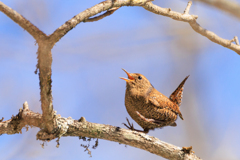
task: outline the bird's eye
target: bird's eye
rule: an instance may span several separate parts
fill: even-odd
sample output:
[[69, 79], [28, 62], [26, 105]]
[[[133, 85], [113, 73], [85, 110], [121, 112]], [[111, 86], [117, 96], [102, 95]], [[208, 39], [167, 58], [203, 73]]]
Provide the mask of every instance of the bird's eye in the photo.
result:
[[141, 80], [143, 78], [140, 76], [138, 76], [138, 79]]

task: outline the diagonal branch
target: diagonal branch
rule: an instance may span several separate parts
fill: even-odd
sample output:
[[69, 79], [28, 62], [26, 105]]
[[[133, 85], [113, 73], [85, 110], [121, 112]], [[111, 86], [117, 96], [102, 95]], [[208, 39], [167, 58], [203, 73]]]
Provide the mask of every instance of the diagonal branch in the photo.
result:
[[198, 160], [201, 158], [199, 158], [191, 152], [191, 153], [187, 154], [183, 152], [181, 147], [178, 147], [168, 143], [162, 141], [157, 138], [147, 135], [144, 133], [140, 133], [136, 131], [133, 131], [109, 125], [100, 124], [87, 122], [80, 122], [74, 121], [74, 123], [70, 124], [67, 133], [62, 136], [77, 136], [103, 139], [120, 143], [128, 145], [145, 150], [149, 152], [163, 157], [167, 159], [194, 159]]
[[55, 42], [55, 43], [59, 41], [63, 36], [78, 24], [81, 22], [86, 21], [88, 18], [93, 16], [104, 11], [108, 10], [112, 8], [124, 6], [141, 6], [150, 0], [107, 0], [105, 1], [104, 1], [78, 14], [71, 19], [66, 22], [56, 30], [50, 36], [51, 41]]
[[214, 42], [221, 45], [234, 51], [238, 54], [240, 55], [240, 45], [236, 43], [236, 44], [231, 43], [236, 41], [234, 41], [225, 39], [224, 39], [220, 37], [213, 32], [207, 30], [203, 28], [195, 21], [196, 22], [189, 22], [190, 26], [198, 33], [206, 37], [213, 42]]
[[[182, 147], [182, 148], [162, 141], [154, 137], [141, 133], [109, 125], [100, 124], [88, 122], [83, 117], [79, 120], [74, 120], [71, 118], [64, 118], [58, 115], [56, 119], [57, 119], [57, 126], [55, 129], [55, 133], [49, 134], [43, 130], [40, 130], [37, 135], [37, 139], [44, 141], [48, 141], [57, 138], [70, 136], [77, 137], [86, 137], [103, 139], [120, 143], [128, 145], [145, 150], [168, 159], [187, 160], [193, 159], [200, 160], [191, 150], [191, 147]], [[12, 119], [2, 122], [0, 122], [0, 134], [16, 134], [21, 133], [22, 128], [28, 126], [32, 126], [37, 127], [41, 129], [45, 126], [42, 125], [42, 115], [29, 110], [27, 102], [25, 102], [22, 109], [20, 109], [18, 115], [12, 117]]]
[[[188, 22], [193, 29], [194, 30], [198, 33], [206, 37], [213, 42], [221, 45], [234, 51], [240, 55], [240, 45], [236, 43], [236, 44], [231, 43], [234, 41], [230, 40], [224, 39], [220, 37], [214, 33], [203, 28], [196, 22], [197, 16], [188, 14], [190, 7], [192, 3], [190, 2], [189, 2], [187, 7], [185, 10], [186, 12], [182, 14], [171, 10], [170, 8], [162, 8], [149, 2], [142, 6], [147, 10], [156, 14], [157, 14], [169, 17], [176, 20], [181, 21]], [[236, 37], [235, 39], [237, 39]]]
[[99, 16], [91, 18], [87, 18], [89, 19], [82, 21], [85, 22], [94, 22], [102, 19], [106, 17], [111, 15], [112, 14], [118, 9], [120, 8], [118, 7], [114, 8], [113, 8], [109, 10], [103, 14]]
[[46, 37], [46, 34], [44, 33], [35, 26], [29, 21], [26, 19], [21, 15], [14, 10], [4, 4], [5, 3], [0, 2], [0, 11], [1, 11], [5, 14], [15, 22], [19, 25], [31, 35], [33, 36], [36, 41], [37, 41], [41, 38]]
[[240, 20], [240, 4], [234, 1], [230, 0], [195, 0], [193, 1], [197, 1], [205, 3], [211, 6], [213, 6], [219, 9], [229, 13], [234, 16]]

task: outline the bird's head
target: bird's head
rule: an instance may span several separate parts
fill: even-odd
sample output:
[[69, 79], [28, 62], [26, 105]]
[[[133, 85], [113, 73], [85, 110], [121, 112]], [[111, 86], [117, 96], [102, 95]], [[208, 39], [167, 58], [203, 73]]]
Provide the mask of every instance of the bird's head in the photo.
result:
[[122, 79], [126, 81], [127, 85], [127, 89], [130, 89], [135, 92], [140, 92], [137, 94], [144, 94], [150, 90], [148, 89], [153, 87], [146, 77], [141, 74], [137, 73], [128, 73], [124, 68], [123, 71], [127, 74], [128, 78], [119, 77]]

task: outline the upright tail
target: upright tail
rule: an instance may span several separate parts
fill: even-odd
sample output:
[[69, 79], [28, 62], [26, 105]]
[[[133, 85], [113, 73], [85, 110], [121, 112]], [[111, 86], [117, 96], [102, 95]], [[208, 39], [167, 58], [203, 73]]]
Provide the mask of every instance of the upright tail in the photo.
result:
[[180, 84], [174, 92], [170, 95], [169, 99], [175, 103], [180, 107], [182, 100], [183, 93], [184, 85], [186, 81], [190, 75], [188, 75]]
[[[174, 92], [170, 95], [169, 99], [180, 107], [182, 100], [184, 85], [189, 76], [189, 74], [180, 84]], [[182, 114], [181, 113], [179, 109], [179, 113], [178, 113], [180, 118], [183, 120]]]

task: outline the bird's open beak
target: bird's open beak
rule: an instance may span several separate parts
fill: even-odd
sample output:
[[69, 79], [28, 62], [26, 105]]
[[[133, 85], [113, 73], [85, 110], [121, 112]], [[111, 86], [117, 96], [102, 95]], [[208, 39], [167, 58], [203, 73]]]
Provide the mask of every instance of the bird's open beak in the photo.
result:
[[131, 80], [135, 80], [126, 70], [122, 68], [123, 71], [128, 75], [128, 79], [126, 78], [120, 77], [120, 79], [122, 79], [126, 81], [127, 82], [129, 82]]

